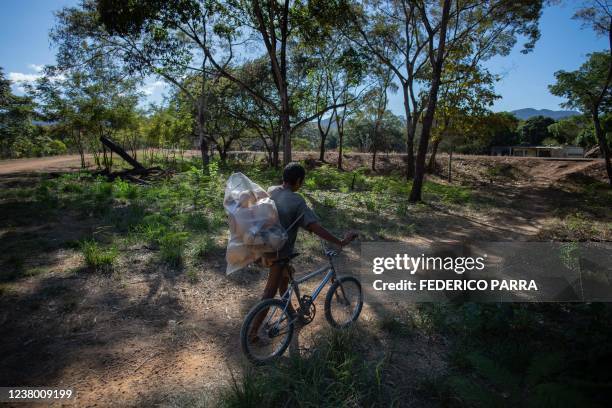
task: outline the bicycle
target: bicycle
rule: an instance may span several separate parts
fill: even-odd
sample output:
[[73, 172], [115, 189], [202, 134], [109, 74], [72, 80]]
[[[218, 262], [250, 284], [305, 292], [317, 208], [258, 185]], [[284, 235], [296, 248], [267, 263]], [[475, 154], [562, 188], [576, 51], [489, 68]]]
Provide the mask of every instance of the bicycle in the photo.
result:
[[[363, 298], [360, 282], [352, 276], [337, 277], [333, 260], [338, 254], [336, 250], [327, 249], [322, 246], [329, 263], [322, 267], [297, 279], [293, 278], [293, 269], [289, 264], [292, 259], [300, 254], [296, 253], [277, 262], [287, 266], [289, 277], [289, 285], [284, 294], [279, 298], [265, 299], [256, 304], [249, 312], [245, 318], [240, 333], [242, 350], [249, 360], [257, 364], [266, 363], [282, 355], [290, 344], [295, 328], [296, 320], [305, 325], [313, 321], [316, 313], [315, 301], [327, 283], [331, 281], [331, 285], [326, 296], [324, 309], [326, 319], [331, 326], [337, 328], [346, 328], [356, 321], [363, 307]], [[299, 285], [315, 277], [325, 273], [323, 279], [310, 295], [300, 296]], [[264, 314], [256, 334], [256, 341], [251, 335], [253, 324], [260, 313]], [[294, 292], [299, 306], [295, 313], [291, 313], [290, 303]], [[336, 314], [346, 312], [346, 318], [342, 318]]]

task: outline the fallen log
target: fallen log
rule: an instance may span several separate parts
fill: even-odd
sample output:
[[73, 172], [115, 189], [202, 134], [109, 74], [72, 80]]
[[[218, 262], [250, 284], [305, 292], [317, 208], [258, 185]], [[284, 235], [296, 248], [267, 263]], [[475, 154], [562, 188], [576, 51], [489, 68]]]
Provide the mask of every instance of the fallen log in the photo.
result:
[[[165, 171], [158, 166], [146, 168], [129, 154], [120, 146], [110, 139], [101, 135], [100, 140], [103, 145], [118, 155], [134, 168], [116, 172], [111, 172], [105, 170], [97, 174], [106, 176], [111, 181], [117, 178], [121, 178], [127, 180], [140, 184], [151, 184], [143, 179], [142, 178], [155, 173], [158, 175], [165, 174]], [[135, 176], [140, 176], [141, 178], [139, 178]]]
[[123, 159], [128, 163], [135, 169], [144, 169], [144, 166], [141, 164], [124, 150], [124, 149], [111, 140], [101, 135], [100, 139], [101, 143], [102, 143], [112, 151], [116, 153]]

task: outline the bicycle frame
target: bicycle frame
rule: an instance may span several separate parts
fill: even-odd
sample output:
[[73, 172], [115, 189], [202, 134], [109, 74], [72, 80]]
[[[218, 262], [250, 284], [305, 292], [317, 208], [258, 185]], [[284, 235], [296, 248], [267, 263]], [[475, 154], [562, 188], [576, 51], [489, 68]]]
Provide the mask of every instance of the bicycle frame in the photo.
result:
[[[297, 279], [290, 275], [290, 285], [280, 299], [285, 302], [284, 312], [288, 308], [292, 293], [295, 292], [301, 311], [308, 310], [306, 306], [310, 307], [310, 306], [317, 298], [323, 289], [329, 281], [335, 279], [336, 274], [332, 259], [334, 253], [326, 251], [326, 254], [328, 258], [329, 264], [322, 267]], [[320, 283], [310, 295], [310, 304], [306, 304], [303, 302], [300, 294], [299, 285], [326, 272], [327, 272]]]

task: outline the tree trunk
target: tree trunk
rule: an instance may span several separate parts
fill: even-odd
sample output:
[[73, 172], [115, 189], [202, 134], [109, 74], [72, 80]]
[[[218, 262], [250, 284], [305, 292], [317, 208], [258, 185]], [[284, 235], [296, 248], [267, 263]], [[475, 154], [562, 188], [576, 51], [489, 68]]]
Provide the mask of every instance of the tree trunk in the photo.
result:
[[198, 102], [197, 111], [197, 127], [199, 139], [199, 145], [203, 167], [203, 172], [207, 172], [209, 164], [210, 159], [208, 150], [209, 148], [208, 142], [206, 136], [205, 123], [205, 108], [204, 95], [201, 95]]
[[197, 125], [199, 136], [199, 144], [204, 173], [207, 173], [210, 159], [208, 151], [209, 145], [206, 136], [206, 112], [207, 108], [206, 89], [206, 85], [207, 77], [205, 68], [206, 68], [207, 57], [205, 57], [202, 62], [202, 70], [200, 94], [197, 100], [196, 106], [197, 110]]
[[[438, 91], [440, 86], [446, 42], [446, 33], [448, 24], [450, 8], [450, 0], [444, 0], [439, 31], [439, 38], [436, 56], [431, 55], [430, 58], [432, 65], [432, 80], [428, 98], [427, 109], [423, 121], [421, 136], [419, 143], [415, 166], [415, 174], [413, 183], [409, 198], [409, 202], [416, 202], [421, 201], [423, 183], [425, 172], [425, 163], [429, 140], [433, 123], [437, 103]], [[433, 53], [432, 49], [429, 53]]]
[[407, 120], [406, 133], [406, 171], [405, 175], [407, 180], [413, 179], [414, 175], [414, 138], [415, 134], [414, 130], [415, 128], [411, 123], [417, 119], [411, 117], [411, 112], [409, 102], [408, 85], [407, 83], [402, 86], [403, 91], [404, 103], [405, 112]]
[[433, 77], [431, 88], [428, 97], [429, 100], [426, 113], [423, 119], [423, 124], [421, 136], [419, 143], [415, 166], [415, 173], [414, 180], [409, 199], [410, 202], [416, 202], [421, 201], [421, 195], [425, 172], [425, 163], [429, 140], [437, 102], [437, 93], [440, 83], [440, 77], [439, 72]]
[[276, 145], [273, 147], [272, 158], [272, 163], [274, 168], [278, 168], [280, 163], [279, 156], [279, 147], [280, 146]]
[[224, 163], [226, 162], [228, 148], [229, 147], [223, 144], [218, 144], [216, 147], [217, 153], [218, 151], [219, 157], [221, 162]]
[[75, 139], [78, 151], [80, 156], [81, 168], [84, 169], [86, 168], [85, 160], [84, 155], [84, 150], [82, 138], [82, 133], [81, 129], [77, 129], [77, 137], [73, 136]]
[[453, 150], [452, 145], [449, 153], [448, 172], [448, 181], [449, 183], [452, 182], [452, 166]]
[[436, 156], [439, 145], [441, 141], [441, 138], [437, 138], [433, 141], [432, 148], [432, 152], [430, 156], [427, 168], [428, 173], [432, 173], [435, 171], [436, 165]]
[[612, 165], [610, 159], [610, 151], [606, 139], [606, 135], [601, 125], [598, 113], [593, 113], [593, 118], [596, 135], [599, 143], [600, 150], [604, 159], [609, 182], [612, 187]]
[[[343, 120], [342, 120], [338, 117], [337, 110], [336, 113], [336, 123], [338, 135], [338, 153], [337, 168], [342, 171], [343, 149]], [[344, 119], [344, 115], [343, 113], [343, 117]]]
[[325, 147], [326, 135], [324, 132], [320, 132], [321, 139], [320, 148], [320, 155], [319, 159], [321, 162], [325, 162], [325, 157], [324, 159], [325, 153]]
[[372, 161], [371, 167], [373, 171], [376, 171], [376, 158], [377, 150], [373, 148]]
[[292, 160], [291, 130], [290, 128], [289, 103], [286, 86], [282, 89], [281, 100], [281, 111], [280, 116], [281, 126], [281, 130], [283, 146], [283, 166], [289, 164]]

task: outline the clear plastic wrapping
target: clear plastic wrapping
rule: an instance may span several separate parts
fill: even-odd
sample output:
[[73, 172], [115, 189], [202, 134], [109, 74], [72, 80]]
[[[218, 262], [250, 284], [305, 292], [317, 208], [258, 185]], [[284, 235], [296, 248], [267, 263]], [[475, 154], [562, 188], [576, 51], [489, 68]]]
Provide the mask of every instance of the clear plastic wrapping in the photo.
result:
[[224, 200], [224, 207], [228, 215], [230, 235], [226, 253], [227, 268], [225, 273], [229, 274], [238, 270], [260, 258], [264, 253], [276, 251], [284, 246], [288, 235], [280, 223], [277, 210], [273, 200], [269, 196], [260, 186], [253, 182], [242, 173], [234, 173], [229, 178], [226, 185]]

